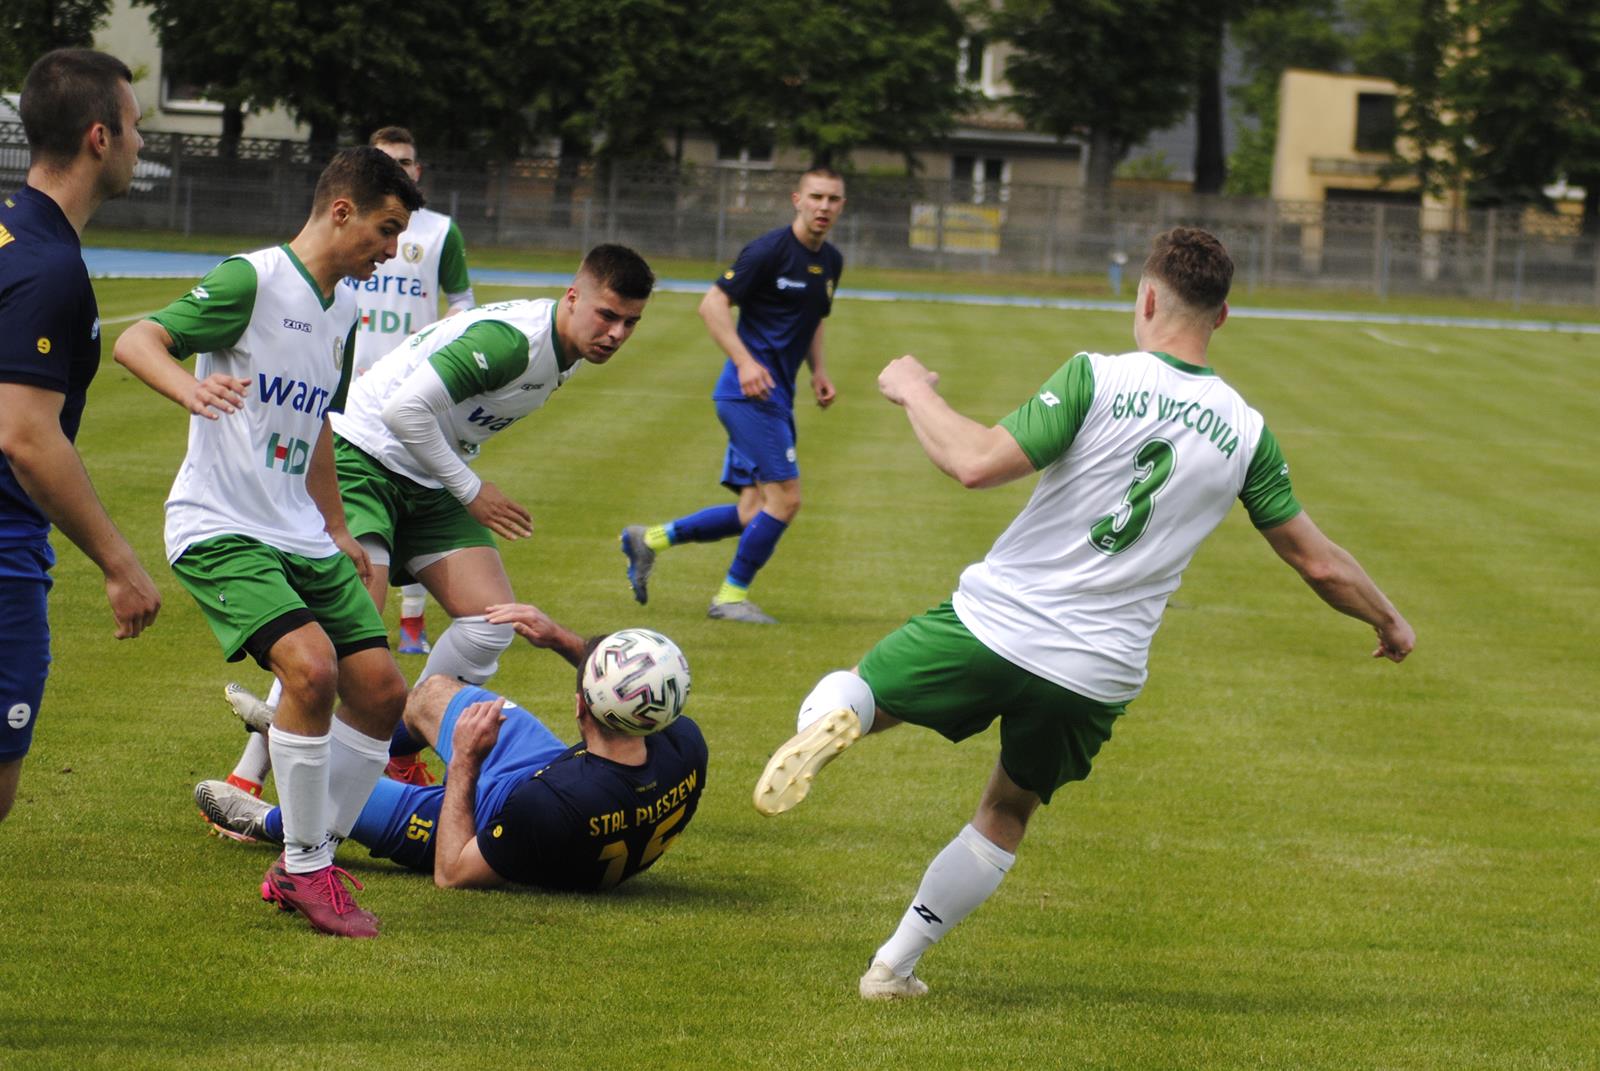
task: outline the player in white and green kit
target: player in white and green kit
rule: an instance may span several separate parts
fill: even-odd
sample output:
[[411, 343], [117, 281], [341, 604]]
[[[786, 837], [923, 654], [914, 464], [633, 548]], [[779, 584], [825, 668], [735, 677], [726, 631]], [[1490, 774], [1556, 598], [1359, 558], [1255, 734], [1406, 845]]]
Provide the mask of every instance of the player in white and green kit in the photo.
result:
[[[377, 271], [364, 276], [347, 276], [342, 282], [357, 297], [358, 317], [353, 375], [361, 377], [379, 357], [391, 351], [408, 336], [440, 319], [441, 296], [448, 316], [464, 311], [475, 304], [461, 231], [450, 217], [423, 207], [411, 213], [407, 227], [397, 240], [397, 254]], [[426, 654], [429, 650], [424, 617], [426, 593], [419, 583], [404, 586], [398, 650], [402, 654]], [[252, 733], [233, 771], [227, 776], [228, 783], [259, 796], [271, 762], [265, 736]], [[368, 144], [391, 157], [414, 183], [420, 182], [422, 168], [411, 133], [401, 126], [385, 126], [372, 133]], [[394, 776], [427, 778], [426, 767], [415, 763], [389, 771]], [[231, 702], [248, 701], [251, 697], [232, 684], [227, 691]], [[275, 681], [265, 703], [276, 709], [282, 686]], [[385, 602], [378, 598], [380, 613]]]
[[[185, 296], [125, 332], [116, 345], [115, 358], [145, 382], [191, 412], [188, 450], [166, 504], [166, 548], [175, 574], [195, 598], [230, 662], [250, 655], [286, 683], [276, 722], [285, 730], [269, 744], [285, 818], [285, 853], [267, 872], [261, 895], [285, 910], [299, 910], [320, 931], [346, 936], [376, 936], [377, 918], [357, 907], [332, 859], [380, 775], [407, 694], [377, 612], [362, 583], [371, 565], [346, 525], [335, 472], [330, 414], [340, 406], [350, 381], [357, 318], [353, 293], [338, 284], [343, 277], [369, 275], [396, 252], [397, 239], [422, 199], [414, 184], [387, 155], [367, 147], [340, 152], [322, 173], [305, 228], [287, 244], [227, 259]], [[171, 358], [198, 354], [194, 376]], [[345, 700], [337, 718], [332, 715], [336, 697]]]
[[[362, 375], [376, 357], [388, 352], [408, 336], [440, 319], [441, 299], [448, 317], [475, 305], [462, 232], [451, 217], [424, 207], [412, 213], [408, 226], [399, 239], [399, 255], [368, 279], [347, 278], [344, 282], [358, 294], [361, 341], [355, 375]], [[420, 584], [407, 584], [402, 590], [399, 654], [425, 654], [429, 651], [424, 614], [427, 594]], [[423, 169], [412, 133], [402, 126], [385, 126], [373, 132], [367, 143], [391, 156], [419, 186]]]
[[376, 579], [421, 581], [452, 617], [452, 624], [439, 636], [419, 679], [438, 673], [481, 685], [495, 672], [499, 655], [513, 639], [511, 628], [483, 620], [489, 606], [515, 601], [494, 538], [519, 539], [532, 533], [529, 512], [472, 471], [471, 465], [486, 442], [538, 409], [586, 363], [604, 364], [625, 344], [639, 322], [654, 285], [654, 275], [638, 253], [619, 245], [599, 245], [587, 255], [562, 298], [501, 302], [447, 318], [408, 339], [353, 384], [348, 407], [334, 419], [341, 486], [352, 531], [374, 558]]
[[[494, 537], [515, 540], [532, 534], [530, 513], [469, 467], [487, 441], [538, 409], [586, 363], [605, 364], [632, 335], [654, 287], [654, 276], [644, 259], [625, 246], [606, 244], [591, 249], [562, 298], [500, 302], [445, 318], [407, 339], [352, 382], [346, 407], [332, 416], [340, 493], [349, 530], [373, 563], [367, 588], [381, 615], [389, 583], [421, 582], [453, 619], [434, 645], [417, 681], [438, 674], [481, 686], [497, 670], [499, 657], [515, 636], [512, 626], [487, 621], [488, 608], [516, 601]], [[394, 744], [389, 776], [426, 785], [427, 770], [414, 758], [424, 745], [400, 732]], [[271, 764], [252, 741], [228, 781], [254, 792]], [[228, 695], [237, 710], [261, 702], [232, 684]]]
[[775, 752], [755, 787], [755, 807], [767, 815], [782, 813], [803, 800], [817, 771], [861, 735], [908, 721], [961, 741], [1001, 719], [1001, 751], [973, 821], [934, 859], [896, 932], [877, 951], [858, 989], [868, 1000], [920, 996], [928, 989], [912, 972], [924, 951], [992, 894], [1013, 863], [1031, 813], [1063, 784], [1084, 778], [1118, 716], [1144, 685], [1148, 651], [1166, 604], [1197, 548], [1239, 499], [1272, 548], [1332, 607], [1374, 626], [1378, 655], [1400, 662], [1415, 645], [1413, 630], [1353, 558], [1321, 533], [1295, 500], [1283, 456], [1261, 417], [1205, 363], [1211, 333], [1225, 321], [1233, 264], [1219, 241], [1204, 231], [1178, 228], [1156, 237], [1139, 285], [1134, 318], [1135, 353], [1076, 355], [1051, 376], [1035, 395], [997, 425], [987, 428], [951, 410], [935, 390], [938, 377], [909, 355], [892, 362], [878, 378], [881, 393], [905, 409], [920, 444], [936, 466], [968, 487], [990, 487], [1040, 472], [1032, 498], [982, 561], [967, 568], [951, 601], [908, 622], [869, 651], [854, 672], [829, 673], [802, 703], [795, 736]]

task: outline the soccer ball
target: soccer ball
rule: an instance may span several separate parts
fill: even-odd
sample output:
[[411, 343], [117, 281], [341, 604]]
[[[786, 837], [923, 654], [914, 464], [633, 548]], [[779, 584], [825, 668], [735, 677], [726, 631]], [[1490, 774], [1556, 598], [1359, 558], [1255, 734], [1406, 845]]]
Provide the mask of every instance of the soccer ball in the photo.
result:
[[585, 661], [582, 678], [583, 698], [592, 715], [607, 728], [631, 735], [648, 735], [666, 727], [681, 714], [690, 689], [690, 671], [686, 658], [672, 640], [655, 631], [638, 628], [620, 630], [604, 638]]

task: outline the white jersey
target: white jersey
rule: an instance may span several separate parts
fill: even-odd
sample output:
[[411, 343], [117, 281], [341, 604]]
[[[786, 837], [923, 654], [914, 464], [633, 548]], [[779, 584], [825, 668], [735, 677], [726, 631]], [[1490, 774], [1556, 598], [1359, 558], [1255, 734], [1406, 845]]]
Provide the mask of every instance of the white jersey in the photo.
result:
[[347, 381], [346, 346], [356, 320], [355, 296], [339, 286], [329, 302], [285, 245], [226, 259], [186, 296], [151, 317], [169, 330], [180, 352], [198, 352], [195, 373], [199, 379], [218, 372], [250, 381], [242, 409], [214, 420], [191, 415], [186, 455], [166, 502], [165, 544], [169, 562], [177, 560], [191, 544], [224, 535], [244, 535], [284, 551], [318, 559], [339, 553], [306, 486], [306, 473], [329, 407]]
[[[406, 229], [397, 239], [397, 256], [378, 267], [370, 279], [345, 278], [342, 284], [356, 295], [360, 311], [356, 375], [362, 375], [376, 359], [413, 333], [438, 320], [441, 295], [470, 290], [460, 238], [449, 216], [424, 208], [412, 212]], [[446, 261], [447, 246], [454, 255]]]
[[1119, 355], [1081, 354], [1062, 367], [1033, 398], [1003, 422], [1041, 473], [1032, 498], [982, 561], [965, 569], [953, 601], [958, 616], [979, 641], [1025, 669], [1092, 699], [1118, 704], [1136, 697], [1146, 678], [1149, 648], [1168, 599], [1197, 548], [1242, 494], [1259, 528], [1283, 523], [1300, 511], [1288, 486], [1287, 468], [1260, 414], [1208, 367], [1193, 366], [1163, 354], [1138, 352]]
[[456, 456], [470, 465], [485, 441], [543, 405], [583, 362], [575, 359], [564, 370], [554, 329], [555, 301], [548, 299], [498, 302], [447, 318], [414, 335], [376, 361], [367, 373], [352, 383], [346, 408], [332, 417], [335, 432], [392, 471], [426, 487], [441, 488], [442, 482], [419, 465], [416, 458], [383, 422], [383, 409], [403, 383], [426, 365], [443, 381], [454, 404], [438, 416], [440, 428]]

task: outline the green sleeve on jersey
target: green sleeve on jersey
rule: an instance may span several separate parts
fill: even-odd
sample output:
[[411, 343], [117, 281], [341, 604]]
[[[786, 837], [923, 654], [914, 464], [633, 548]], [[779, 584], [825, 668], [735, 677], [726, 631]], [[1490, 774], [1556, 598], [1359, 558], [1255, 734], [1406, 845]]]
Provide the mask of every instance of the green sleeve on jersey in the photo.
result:
[[1046, 467], [1065, 453], [1072, 443], [1088, 412], [1094, 396], [1093, 368], [1087, 355], [1080, 353], [1069, 360], [1048, 379], [1036, 394], [999, 422], [1011, 433], [1036, 470]]
[[445, 384], [453, 402], [459, 403], [472, 396], [498, 389], [512, 382], [526, 370], [529, 364], [529, 340], [522, 332], [503, 322], [484, 320], [470, 326], [457, 338], [430, 356], [428, 360]]
[[459, 293], [471, 287], [463, 238], [453, 218], [448, 226], [439, 264], [439, 293], [446, 295]]
[[1239, 495], [1256, 529], [1266, 529], [1288, 522], [1303, 510], [1295, 498], [1289, 476], [1289, 467], [1271, 430], [1263, 427], [1261, 437], [1248, 469], [1245, 484]]
[[233, 257], [224, 261], [211, 270], [192, 291], [147, 318], [162, 326], [173, 339], [172, 354], [181, 359], [198, 352], [212, 352], [233, 346], [242, 337], [252, 317], [257, 285], [256, 271], [249, 261], [241, 257]]
[[339, 384], [328, 407], [329, 411], [342, 413], [345, 409], [349, 387], [352, 381], [352, 371], [356, 365], [355, 351], [359, 332], [359, 320], [355, 320], [345, 340]]

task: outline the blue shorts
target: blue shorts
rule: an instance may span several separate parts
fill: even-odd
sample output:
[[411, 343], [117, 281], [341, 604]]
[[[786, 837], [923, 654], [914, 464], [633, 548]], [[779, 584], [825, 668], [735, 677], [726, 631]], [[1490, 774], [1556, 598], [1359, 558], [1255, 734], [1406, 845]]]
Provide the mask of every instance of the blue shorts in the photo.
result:
[[[0, 606], [5, 610], [0, 616], [0, 720], [0, 763], [20, 760], [29, 752], [51, 660], [47, 597], [51, 582], [46, 574], [36, 579], [19, 579], [9, 576], [0, 577]], [[17, 548], [0, 551], [0, 556], [15, 556]]]
[[[444, 785], [414, 786], [382, 778], [364, 806], [351, 837], [371, 849], [374, 855], [419, 868], [433, 856], [428, 850], [445, 790]], [[497, 742], [482, 763], [474, 801], [474, 815], [497, 815], [511, 791], [566, 751], [569, 747], [527, 710], [507, 701]], [[452, 739], [456, 723], [464, 708], [475, 702], [498, 698], [497, 694], [481, 687], [469, 686], [454, 694], [442, 717], [436, 751], [447, 765], [453, 752]]]
[[774, 483], [798, 478], [795, 427], [792, 408], [772, 401], [715, 399], [716, 411], [730, 438], [720, 481], [734, 491], [759, 483]]

